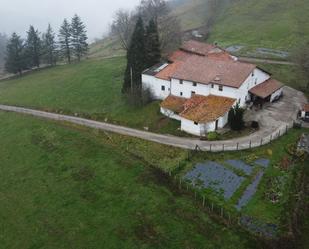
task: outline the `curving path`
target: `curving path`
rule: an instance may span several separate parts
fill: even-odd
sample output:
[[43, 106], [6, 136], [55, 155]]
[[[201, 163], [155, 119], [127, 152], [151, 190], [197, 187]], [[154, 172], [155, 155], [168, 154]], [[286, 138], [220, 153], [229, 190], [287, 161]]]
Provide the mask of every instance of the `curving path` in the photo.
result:
[[197, 148], [204, 151], [211, 151], [215, 152], [222, 151], [232, 151], [258, 147], [268, 143], [286, 133], [296, 119], [297, 111], [306, 100], [305, 96], [300, 92], [289, 87], [284, 87], [284, 97], [279, 102], [272, 104], [260, 111], [250, 111], [247, 118], [252, 119], [253, 118], [260, 122], [260, 130], [248, 136], [224, 141], [216, 141], [212, 142], [208, 141], [202, 141], [198, 139], [190, 138], [185, 138], [168, 135], [158, 134], [107, 123], [95, 121], [77, 117], [46, 112], [14, 106], [0, 105], [0, 110], [25, 114], [53, 120], [64, 121], [80, 125], [103, 130], [111, 132], [134, 137], [171, 146], [187, 149], [195, 149]]

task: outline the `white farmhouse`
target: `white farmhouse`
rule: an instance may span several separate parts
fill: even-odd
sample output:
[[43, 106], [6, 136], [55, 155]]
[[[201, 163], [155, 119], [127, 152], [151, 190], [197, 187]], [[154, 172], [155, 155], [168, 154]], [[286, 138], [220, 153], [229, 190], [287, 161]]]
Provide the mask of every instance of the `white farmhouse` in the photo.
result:
[[144, 71], [142, 77], [143, 89], [150, 89], [155, 99], [164, 100], [161, 104], [161, 113], [169, 117], [181, 121], [181, 130], [192, 134], [202, 136], [225, 126], [228, 120], [228, 113], [231, 107], [237, 103], [242, 107], [244, 107], [251, 102], [259, 103], [276, 101], [282, 94], [282, 84], [271, 78], [270, 74], [264, 71], [253, 64], [241, 62], [235, 57], [231, 55], [224, 50], [216, 46], [195, 41], [188, 41], [181, 46], [180, 49], [170, 55], [167, 62], [162, 63]]

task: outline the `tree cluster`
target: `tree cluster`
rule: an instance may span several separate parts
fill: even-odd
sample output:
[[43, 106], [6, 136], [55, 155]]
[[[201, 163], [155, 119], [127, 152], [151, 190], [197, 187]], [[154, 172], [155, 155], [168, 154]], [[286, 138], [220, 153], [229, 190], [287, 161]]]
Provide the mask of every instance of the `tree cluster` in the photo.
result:
[[175, 16], [171, 15], [171, 9], [168, 2], [164, 0], [142, 0], [140, 5], [135, 10], [131, 12], [126, 10], [121, 10], [117, 11], [115, 15], [114, 20], [111, 26], [111, 34], [117, 36], [119, 39], [123, 48], [127, 51], [129, 49], [131, 40], [137, 20], [140, 16], [143, 19], [144, 23], [148, 23], [151, 20], [153, 20], [157, 27], [159, 35], [160, 48], [163, 53], [171, 51], [179, 46], [181, 39], [181, 29], [179, 21]]
[[7, 72], [17, 74], [17, 73], [21, 74], [23, 70], [30, 69], [34, 67], [39, 68], [42, 63], [49, 65], [54, 66], [59, 59], [63, 59], [70, 63], [74, 59], [80, 61], [82, 57], [86, 55], [88, 50], [87, 35], [85, 26], [78, 15], [75, 15], [70, 22], [65, 19], [59, 31], [58, 40], [56, 40], [56, 36], [50, 24], [45, 33], [42, 34], [31, 25], [27, 33], [26, 39], [22, 39], [19, 35], [13, 33], [7, 44], [6, 50], [5, 68]]
[[137, 20], [133, 33], [131, 38], [130, 45], [127, 51], [127, 65], [125, 73], [123, 87], [121, 92], [128, 94], [133, 95], [136, 100], [137, 101], [142, 99], [142, 84], [141, 75], [144, 70], [160, 62], [161, 58], [161, 53], [160, 46], [159, 35], [157, 27], [155, 20], [151, 19], [148, 23], [147, 27], [145, 29], [142, 17], [140, 16]]
[[228, 117], [228, 122], [232, 130], [239, 131], [243, 129], [245, 125], [244, 120], [244, 114], [245, 110], [239, 106], [238, 102], [234, 107], [233, 106], [229, 112]]

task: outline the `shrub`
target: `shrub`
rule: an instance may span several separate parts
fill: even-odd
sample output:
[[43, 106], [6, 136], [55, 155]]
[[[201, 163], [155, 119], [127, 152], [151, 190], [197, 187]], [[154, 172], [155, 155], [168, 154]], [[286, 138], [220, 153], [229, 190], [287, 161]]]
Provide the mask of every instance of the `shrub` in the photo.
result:
[[243, 129], [244, 127], [244, 118], [243, 120], [244, 112], [245, 110], [241, 108], [240, 107], [238, 103], [237, 102], [236, 106], [232, 107], [230, 111], [229, 110], [228, 118], [228, 122], [232, 130], [239, 131]]
[[220, 135], [216, 132], [210, 132], [207, 134], [207, 138], [209, 141], [213, 141], [218, 140], [219, 136]]

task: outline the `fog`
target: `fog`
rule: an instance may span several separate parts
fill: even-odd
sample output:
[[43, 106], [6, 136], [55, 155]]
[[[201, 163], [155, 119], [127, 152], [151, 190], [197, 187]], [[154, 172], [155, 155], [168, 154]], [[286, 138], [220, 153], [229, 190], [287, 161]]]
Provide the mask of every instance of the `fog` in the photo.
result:
[[75, 13], [79, 15], [87, 26], [88, 34], [90, 40], [97, 38], [101, 38], [103, 34], [107, 32], [114, 13], [117, 9], [121, 8], [125, 9], [129, 8], [133, 9], [141, 0], [0, 0], [0, 33], [5, 33], [9, 35], [13, 32], [16, 32], [24, 38], [30, 24], [33, 25], [42, 32], [46, 30], [48, 23], [50, 23], [56, 32], [59, 28], [64, 18], [70, 19]]

